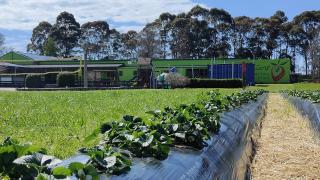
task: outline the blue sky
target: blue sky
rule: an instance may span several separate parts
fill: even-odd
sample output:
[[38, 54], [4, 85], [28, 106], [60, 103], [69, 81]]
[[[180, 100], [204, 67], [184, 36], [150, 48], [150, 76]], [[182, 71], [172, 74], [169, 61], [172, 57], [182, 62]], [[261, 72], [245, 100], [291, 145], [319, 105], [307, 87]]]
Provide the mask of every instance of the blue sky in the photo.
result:
[[0, 33], [4, 34], [6, 39], [6, 46], [21, 51], [26, 51], [26, 46], [30, 39], [32, 30], [40, 21], [45, 20], [54, 23], [56, 17], [60, 12], [65, 11], [73, 13], [78, 21], [82, 23], [95, 20], [106, 20], [112, 27], [124, 32], [130, 29], [137, 30], [141, 30], [144, 24], [152, 21], [163, 12], [179, 13], [188, 11], [197, 4], [210, 8], [214, 7], [218, 8], [222, 8], [226, 10], [233, 16], [268, 17], [278, 10], [283, 10], [291, 20], [296, 15], [306, 10], [320, 10], [320, 0], [138, 0], [77, 0], [71, 0], [67, 1], [63, 0], [23, 0], [0, 0]]

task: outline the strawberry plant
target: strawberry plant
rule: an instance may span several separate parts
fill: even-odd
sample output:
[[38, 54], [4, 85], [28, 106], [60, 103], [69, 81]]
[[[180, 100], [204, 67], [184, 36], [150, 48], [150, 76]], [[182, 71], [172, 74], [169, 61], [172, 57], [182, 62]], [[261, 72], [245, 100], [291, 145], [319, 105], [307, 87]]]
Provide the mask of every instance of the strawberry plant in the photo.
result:
[[314, 103], [320, 103], [320, 91], [318, 90], [312, 91], [308, 90], [310, 91], [303, 91], [293, 90], [291, 91], [283, 91], [283, 93], [285, 93], [291, 96], [298, 97], [303, 98], [301, 99], [306, 99]]

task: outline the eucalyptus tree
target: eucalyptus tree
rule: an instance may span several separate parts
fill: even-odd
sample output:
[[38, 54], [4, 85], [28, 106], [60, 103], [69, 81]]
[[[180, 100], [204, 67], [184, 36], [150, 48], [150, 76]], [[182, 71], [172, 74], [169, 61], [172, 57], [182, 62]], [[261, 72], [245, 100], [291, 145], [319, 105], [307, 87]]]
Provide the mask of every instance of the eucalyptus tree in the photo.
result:
[[104, 57], [108, 56], [109, 51], [108, 50], [109, 29], [109, 24], [105, 21], [94, 21], [92, 22], [88, 22], [82, 25], [81, 28], [81, 36], [79, 40], [79, 45], [88, 56], [91, 59], [100, 59]]
[[171, 32], [171, 22], [175, 19], [175, 15], [173, 15], [169, 13], [164, 13], [160, 15], [158, 19], [155, 20], [154, 25], [157, 27], [160, 38], [161, 50], [161, 58], [166, 59], [169, 55], [170, 57], [170, 50]]
[[109, 32], [109, 39], [108, 44], [109, 56], [113, 59], [121, 59], [125, 56], [123, 54], [124, 50], [124, 47], [122, 43], [121, 38], [122, 36], [120, 32], [115, 29], [111, 29]]
[[52, 37], [56, 43], [57, 45], [58, 51], [58, 55], [64, 57], [68, 57], [71, 55], [72, 49], [76, 47], [81, 34], [80, 25], [76, 20], [73, 15], [67, 12], [63, 12], [57, 17], [56, 22], [53, 26], [50, 33], [50, 37]]
[[197, 5], [191, 9], [188, 13], [187, 16], [193, 19], [196, 19], [200, 21], [208, 21], [209, 15], [209, 10], [198, 5]]
[[281, 31], [284, 23], [285, 23], [289, 20], [283, 11], [276, 11], [275, 14], [268, 19], [268, 23], [266, 24], [266, 28], [267, 36], [266, 45], [267, 51], [270, 57], [271, 58], [274, 53], [275, 49], [279, 48], [280, 49], [278, 53], [279, 55], [281, 52], [281, 48], [282, 44], [281, 37]]
[[33, 29], [32, 34], [31, 41], [27, 46], [27, 50], [28, 52], [32, 52], [40, 55], [44, 55], [44, 47], [49, 37], [50, 32], [52, 28], [52, 25], [49, 23], [45, 21], [41, 22]]
[[133, 30], [129, 31], [128, 32], [121, 35], [121, 39], [123, 46], [124, 51], [123, 52], [124, 58], [129, 59], [135, 59], [137, 58], [138, 48], [138, 41], [139, 41], [138, 37], [138, 33], [135, 31], [131, 31]]
[[209, 50], [210, 44], [210, 35], [211, 30], [209, 27], [208, 22], [209, 14], [209, 10], [198, 5], [197, 5], [190, 10], [187, 15], [190, 19], [190, 23], [191, 27], [190, 26], [191, 42], [191, 54], [192, 58], [196, 59], [199, 58], [203, 58], [207, 56]]
[[190, 18], [186, 17], [186, 15], [185, 14], [181, 14], [176, 17], [172, 23], [171, 27], [172, 33], [172, 41], [170, 42], [172, 55], [173, 58], [190, 58], [191, 56], [191, 33], [190, 29], [191, 27]]
[[305, 65], [305, 73], [307, 76], [309, 67], [308, 62], [309, 57], [308, 54], [308, 50], [311, 43], [317, 35], [317, 33], [320, 27], [320, 11], [306, 11], [294, 17], [293, 23], [297, 24], [296, 25], [301, 27], [305, 33], [307, 37], [306, 39], [307, 41], [307, 46], [306, 44], [302, 44], [302, 46], [300, 46], [301, 50], [301, 55], [305, 56], [304, 57]]
[[230, 36], [232, 32], [233, 19], [231, 15], [226, 11], [222, 9], [213, 8], [209, 10], [209, 11], [207, 19], [209, 28], [210, 28], [210, 38], [211, 36], [208, 56], [215, 57], [228, 57], [229, 52], [231, 48], [230, 41]]
[[155, 23], [150, 23], [146, 25], [146, 26], [139, 34], [139, 47], [138, 54], [140, 57], [149, 58], [159, 58], [161, 53], [160, 39], [157, 29], [157, 25], [156, 27]]
[[309, 55], [311, 60], [312, 68], [312, 72], [311, 70], [312, 76], [314, 81], [320, 82], [320, 29], [318, 29], [316, 33], [315, 31], [315, 36], [311, 42], [309, 50]]
[[231, 39], [233, 50], [233, 56], [236, 58], [245, 58], [252, 57], [252, 54], [248, 47], [250, 37], [254, 33], [252, 32], [254, 24], [255, 21], [249, 17], [243, 16], [239, 16], [241, 17], [235, 17], [233, 22], [233, 26], [232, 30]]
[[210, 30], [206, 21], [202, 20], [195, 19], [191, 19], [190, 22], [190, 50], [191, 56], [193, 59], [206, 58], [208, 53], [208, 48], [210, 45]]
[[43, 50], [44, 48], [44, 55], [47, 56], [55, 56], [53, 57], [57, 56], [57, 51], [56, 44], [53, 39], [54, 38], [49, 37], [45, 44]]

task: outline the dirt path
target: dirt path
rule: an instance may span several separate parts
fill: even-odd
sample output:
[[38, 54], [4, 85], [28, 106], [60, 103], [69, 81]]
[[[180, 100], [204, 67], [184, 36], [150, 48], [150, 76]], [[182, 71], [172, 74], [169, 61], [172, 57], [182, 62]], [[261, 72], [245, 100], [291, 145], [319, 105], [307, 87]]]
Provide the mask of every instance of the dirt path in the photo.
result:
[[265, 118], [262, 125], [261, 137], [258, 141], [258, 146], [257, 153], [253, 161], [252, 168], [252, 176], [253, 180], [260, 179], [320, 179], [320, 141], [318, 136], [317, 138], [309, 127], [309, 121], [298, 114], [298, 113], [288, 101], [284, 99], [278, 94], [270, 94], [270, 95], [267, 105], [267, 110]]

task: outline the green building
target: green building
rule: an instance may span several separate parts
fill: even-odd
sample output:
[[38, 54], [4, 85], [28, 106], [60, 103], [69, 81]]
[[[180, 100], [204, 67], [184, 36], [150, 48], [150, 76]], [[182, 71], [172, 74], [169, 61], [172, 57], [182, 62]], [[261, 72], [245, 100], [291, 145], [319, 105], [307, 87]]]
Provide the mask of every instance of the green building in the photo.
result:
[[[142, 85], [148, 83], [150, 79], [156, 77], [162, 73], [168, 72], [173, 68], [180, 74], [192, 78], [209, 78], [208, 70], [210, 65], [223, 64], [238, 64], [249, 63], [254, 64], [255, 68], [254, 76], [255, 82], [261, 84], [284, 83], [290, 83], [290, 69], [291, 63], [289, 59], [269, 60], [256, 60], [234, 59], [219, 59], [215, 60], [211, 59], [177, 59], [173, 60], [153, 59], [144, 58], [142, 59], [132, 61], [124, 60], [114, 60], [92, 61], [88, 61], [88, 65], [89, 81], [138, 81]], [[8, 80], [8, 75], [19, 74], [61, 72], [73, 72], [79, 70], [83, 63], [81, 60], [71, 59], [59, 59], [54, 57], [40, 56], [25, 53], [13, 52], [9, 52], [0, 57], [0, 76], [6, 76], [5, 79]]]

